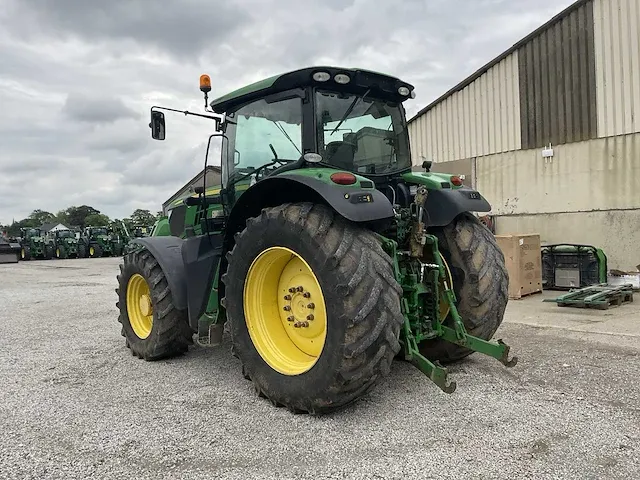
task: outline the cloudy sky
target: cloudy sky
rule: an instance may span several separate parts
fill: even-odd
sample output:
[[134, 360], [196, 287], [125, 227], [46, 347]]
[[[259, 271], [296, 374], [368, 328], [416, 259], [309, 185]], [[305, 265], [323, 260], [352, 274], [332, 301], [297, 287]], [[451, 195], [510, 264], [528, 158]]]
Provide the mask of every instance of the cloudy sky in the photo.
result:
[[208, 73], [212, 79], [211, 99], [266, 76], [314, 64], [354, 66], [391, 73], [415, 85], [417, 97], [406, 105], [411, 115], [570, 4], [573, 0], [404, 0], [400, 3], [376, 0], [231, 0], [213, 2], [208, 0], [0, 0], [0, 224], [18, 220], [38, 208], [54, 212], [72, 205], [89, 204], [115, 219], [129, 215], [136, 207], [159, 211], [163, 202], [202, 168], [210, 123], [205, 120], [174, 114], [167, 114], [167, 138], [163, 143], [150, 139], [149, 108], [154, 104], [202, 112], [203, 102], [197, 83], [200, 73]]

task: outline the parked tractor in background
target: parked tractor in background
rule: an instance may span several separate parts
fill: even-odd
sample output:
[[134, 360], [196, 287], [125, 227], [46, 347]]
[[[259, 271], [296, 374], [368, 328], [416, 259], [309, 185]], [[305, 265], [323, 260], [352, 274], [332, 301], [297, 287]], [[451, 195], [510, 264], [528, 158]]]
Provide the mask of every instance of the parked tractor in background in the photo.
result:
[[79, 252], [79, 242], [74, 233], [70, 229], [58, 230], [54, 232], [51, 232], [51, 238], [53, 241], [55, 257], [59, 259], [78, 258], [80, 257]]
[[155, 227], [151, 228], [145, 225], [137, 224], [132, 227], [132, 231], [130, 233], [124, 222], [121, 221], [122, 229], [124, 230], [126, 237], [126, 243], [123, 250], [125, 254], [131, 251], [133, 247], [132, 240], [136, 238], [142, 238], [146, 237], [151, 236], [150, 229], [152, 232]]
[[21, 246], [19, 242], [14, 238], [9, 237], [0, 232], [0, 264], [7, 263], [16, 263], [20, 261], [21, 255]]
[[81, 237], [81, 242], [86, 252], [88, 257], [93, 258], [106, 256], [110, 256], [114, 254], [114, 244], [113, 239], [107, 227], [97, 226], [87, 226], [83, 231]]
[[50, 259], [53, 257], [54, 249], [53, 241], [47, 238], [43, 233], [40, 228], [21, 228], [21, 238], [20, 242], [21, 248], [21, 260], [42, 259]]
[[[459, 360], [475, 351], [490, 355], [511, 368], [517, 360], [508, 358], [509, 347], [500, 340], [491, 340], [502, 321], [507, 303], [508, 276], [503, 255], [490, 231], [471, 212], [490, 212], [490, 205], [479, 192], [464, 185], [458, 176], [431, 172], [427, 161], [422, 172], [413, 171], [403, 101], [413, 97], [413, 86], [392, 76], [364, 70], [315, 66], [278, 75], [234, 91], [207, 104], [211, 86], [209, 76], [200, 77], [208, 115], [161, 108], [214, 120], [214, 137], [222, 137], [222, 185], [205, 190], [201, 187], [172, 206], [169, 216], [169, 234], [133, 239], [136, 249], [125, 255], [116, 281], [121, 332], [133, 354], [150, 361], [186, 353], [195, 333], [199, 345], [219, 345], [225, 323], [229, 324], [233, 355], [239, 359], [243, 373], [260, 395], [295, 412], [320, 413], [345, 406], [365, 394], [389, 371], [397, 355], [414, 364], [447, 394], [455, 389], [441, 363]], [[165, 118], [159, 107], [152, 107], [150, 127], [153, 139], [165, 140]]]

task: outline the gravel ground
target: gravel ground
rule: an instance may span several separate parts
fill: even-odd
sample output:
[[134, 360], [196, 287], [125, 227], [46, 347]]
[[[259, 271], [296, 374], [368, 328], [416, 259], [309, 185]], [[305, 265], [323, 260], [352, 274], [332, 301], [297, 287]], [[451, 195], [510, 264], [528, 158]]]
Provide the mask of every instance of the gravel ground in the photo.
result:
[[[540, 301], [548, 293], [510, 302], [505, 323], [499, 332], [521, 361], [509, 371], [492, 359], [477, 355], [450, 369], [459, 387], [453, 395], [445, 395], [412, 366], [396, 361], [390, 377], [354, 406], [327, 417], [296, 416], [257, 397], [230, 353], [229, 339], [215, 349], [192, 348], [186, 356], [153, 364], [134, 358], [125, 347], [116, 318], [115, 292], [118, 258], [30, 262], [0, 266], [0, 474], [3, 479], [52, 478], [223, 478], [246, 479], [269, 478], [446, 478], [625, 479], [640, 478], [640, 318], [640, 302], [601, 312], [565, 309]], [[608, 324], [625, 332], [608, 331]]]

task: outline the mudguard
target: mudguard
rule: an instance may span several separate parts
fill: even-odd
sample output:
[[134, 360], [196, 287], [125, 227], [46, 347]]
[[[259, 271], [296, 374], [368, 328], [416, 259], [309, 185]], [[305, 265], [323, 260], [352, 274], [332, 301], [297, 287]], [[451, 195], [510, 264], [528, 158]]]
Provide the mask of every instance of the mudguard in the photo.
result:
[[317, 193], [339, 214], [348, 220], [355, 222], [368, 222], [392, 218], [394, 214], [392, 204], [383, 193], [373, 188], [360, 188], [356, 183], [353, 187], [339, 186], [324, 182], [313, 177], [292, 174], [281, 176], [307, 186]]
[[180, 310], [185, 310], [188, 308], [187, 293], [187, 278], [185, 272], [184, 262], [182, 256], [182, 247], [185, 241], [179, 237], [171, 236], [160, 236], [156, 237], [133, 238], [132, 243], [142, 245], [150, 251], [161, 267], [165, 275], [172, 294], [174, 306]]
[[467, 187], [456, 189], [429, 190], [426, 202], [425, 215], [425, 223], [429, 226], [444, 226], [450, 223], [458, 214], [465, 212], [489, 212], [491, 207], [487, 200], [477, 191]]
[[189, 322], [192, 329], [197, 332], [199, 318], [205, 313], [216, 271], [222, 254], [223, 233], [190, 237], [185, 240], [182, 246], [182, 257], [186, 279]]
[[312, 201], [318, 203], [326, 203], [340, 215], [348, 220], [359, 223], [391, 220], [394, 215], [391, 203], [383, 193], [373, 188], [373, 182], [366, 181], [372, 185], [368, 188], [363, 188], [357, 183], [350, 186], [332, 184], [308, 175], [300, 175], [293, 171], [264, 179], [249, 188], [239, 196], [231, 212], [228, 223], [228, 230], [231, 234], [242, 229], [247, 218], [259, 215], [262, 208], [279, 205], [288, 202]]

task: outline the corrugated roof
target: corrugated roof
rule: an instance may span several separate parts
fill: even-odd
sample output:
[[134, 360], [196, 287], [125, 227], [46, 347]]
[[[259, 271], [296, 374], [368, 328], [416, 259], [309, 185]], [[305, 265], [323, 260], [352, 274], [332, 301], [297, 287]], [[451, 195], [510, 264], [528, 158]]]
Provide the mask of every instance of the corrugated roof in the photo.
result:
[[[183, 194], [185, 189], [186, 189], [192, 184], [199, 180], [203, 175], [205, 170], [203, 169], [177, 191], [163, 203], [163, 207], [167, 205], [176, 198]], [[207, 172], [212, 171], [219, 173], [221, 173], [221, 167], [216, 165], [207, 165]]]
[[593, 0], [578, 0], [553, 17], [548, 21], [523, 38], [506, 51], [483, 66], [475, 72], [422, 109], [407, 121], [410, 123], [430, 110], [438, 104], [454, 93], [462, 90], [473, 82], [485, 73], [491, 68], [524, 45], [543, 31], [569, 15], [572, 11]]

